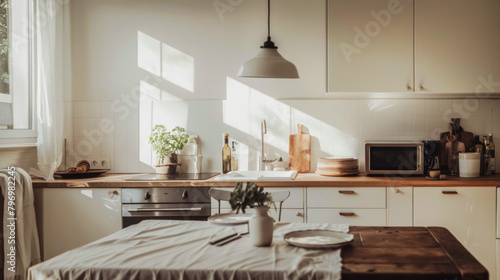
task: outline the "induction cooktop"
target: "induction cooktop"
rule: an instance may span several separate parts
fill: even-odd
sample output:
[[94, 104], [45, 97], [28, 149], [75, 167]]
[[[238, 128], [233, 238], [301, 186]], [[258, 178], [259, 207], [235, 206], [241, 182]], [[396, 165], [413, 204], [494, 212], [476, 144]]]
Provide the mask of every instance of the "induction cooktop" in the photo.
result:
[[126, 179], [126, 181], [160, 181], [181, 180], [206, 180], [219, 174], [221, 173], [187, 173], [165, 174], [161, 174], [154, 173], [150, 174], [145, 174], [133, 177], [129, 179]]

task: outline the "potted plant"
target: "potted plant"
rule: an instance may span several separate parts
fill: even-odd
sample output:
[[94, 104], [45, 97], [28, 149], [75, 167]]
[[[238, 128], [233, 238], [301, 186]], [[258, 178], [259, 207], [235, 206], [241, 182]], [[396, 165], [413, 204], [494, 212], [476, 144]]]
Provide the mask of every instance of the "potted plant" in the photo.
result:
[[177, 160], [177, 153], [184, 148], [184, 146], [188, 141], [189, 135], [186, 133], [184, 128], [178, 126], [171, 130], [173, 131], [168, 131], [164, 125], [156, 125], [153, 129], [149, 139], [151, 145], [156, 154], [157, 163], [155, 166], [158, 173], [166, 173], [170, 174], [175, 173], [178, 165]]
[[238, 214], [240, 210], [245, 213], [246, 206], [255, 209], [255, 214], [249, 219], [249, 233], [251, 241], [254, 246], [268, 246], [272, 243], [274, 219], [268, 215], [269, 205], [273, 204], [271, 196], [268, 192], [264, 192], [264, 189], [251, 182], [238, 182], [230, 197], [229, 202], [231, 205], [233, 212], [235, 209]]

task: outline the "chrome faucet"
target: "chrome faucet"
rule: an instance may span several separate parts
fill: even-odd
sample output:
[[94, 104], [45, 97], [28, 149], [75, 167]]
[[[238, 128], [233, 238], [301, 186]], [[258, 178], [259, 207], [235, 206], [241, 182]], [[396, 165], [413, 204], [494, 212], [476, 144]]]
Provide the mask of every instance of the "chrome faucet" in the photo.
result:
[[267, 164], [269, 164], [277, 160], [278, 159], [270, 160], [266, 160], [264, 146], [265, 148], [264, 135], [267, 134], [267, 127], [265, 119], [263, 119], [261, 123], [261, 155], [259, 163], [259, 169], [260, 171], [264, 171]]

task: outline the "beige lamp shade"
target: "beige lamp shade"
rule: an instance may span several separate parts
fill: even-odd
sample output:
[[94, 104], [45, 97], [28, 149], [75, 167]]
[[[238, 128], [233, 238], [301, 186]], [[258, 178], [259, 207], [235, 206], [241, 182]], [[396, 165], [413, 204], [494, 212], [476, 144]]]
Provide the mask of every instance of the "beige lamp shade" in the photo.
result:
[[278, 53], [277, 48], [269, 48], [263, 47], [257, 55], [256, 57], [244, 63], [241, 67], [238, 74], [239, 77], [258, 78], [299, 78], [298, 71], [294, 64], [290, 62], [285, 59]]

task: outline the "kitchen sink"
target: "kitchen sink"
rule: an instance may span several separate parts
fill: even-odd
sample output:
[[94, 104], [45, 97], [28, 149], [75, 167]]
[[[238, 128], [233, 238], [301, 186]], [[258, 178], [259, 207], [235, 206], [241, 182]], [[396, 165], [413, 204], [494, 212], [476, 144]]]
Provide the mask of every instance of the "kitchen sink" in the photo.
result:
[[215, 180], [227, 180], [231, 181], [232, 180], [236, 181], [247, 180], [251, 181], [264, 180], [268, 180], [272, 181], [277, 180], [294, 180], [299, 172], [296, 171], [231, 171], [226, 174], [216, 177]]

